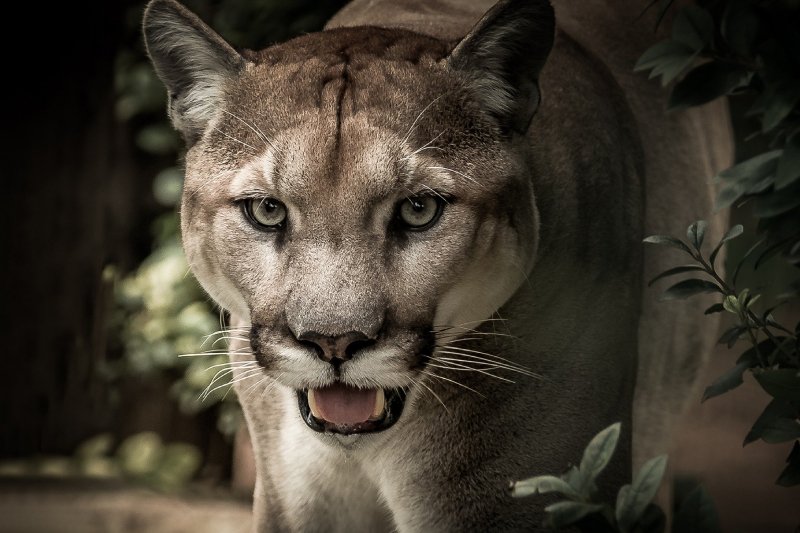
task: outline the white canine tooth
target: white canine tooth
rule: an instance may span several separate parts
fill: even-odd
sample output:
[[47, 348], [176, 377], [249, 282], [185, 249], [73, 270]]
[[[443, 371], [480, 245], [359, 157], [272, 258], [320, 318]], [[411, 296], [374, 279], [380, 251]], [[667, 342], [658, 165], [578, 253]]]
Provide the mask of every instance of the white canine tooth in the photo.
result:
[[376, 395], [376, 399], [372, 415], [373, 418], [377, 418], [382, 416], [384, 411], [385, 405], [385, 393], [381, 388]]
[[308, 402], [312, 415], [316, 418], [321, 418], [319, 413], [314, 395], [314, 389], [309, 389], [307, 395]]

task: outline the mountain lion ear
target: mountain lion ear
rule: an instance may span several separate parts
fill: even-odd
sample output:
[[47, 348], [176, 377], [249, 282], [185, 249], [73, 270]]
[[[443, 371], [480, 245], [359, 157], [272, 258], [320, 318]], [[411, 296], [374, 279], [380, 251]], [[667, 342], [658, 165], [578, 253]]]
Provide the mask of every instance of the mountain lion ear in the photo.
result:
[[538, 83], [538, 78], [553, 45], [555, 26], [554, 11], [548, 0], [502, 0], [494, 6], [456, 46], [448, 57], [448, 65], [453, 69], [468, 72], [472, 80], [471, 86], [489, 113], [498, 118], [502, 130], [525, 133], [538, 106], [540, 98]]
[[203, 133], [208, 124], [215, 116], [222, 102], [224, 83], [238, 74], [245, 65], [245, 59], [223, 39], [186, 8], [174, 0], [152, 0], [144, 12], [143, 29], [146, 47], [157, 74], [167, 88], [169, 95], [169, 115], [176, 129], [182, 133], [189, 144], [195, 142]]

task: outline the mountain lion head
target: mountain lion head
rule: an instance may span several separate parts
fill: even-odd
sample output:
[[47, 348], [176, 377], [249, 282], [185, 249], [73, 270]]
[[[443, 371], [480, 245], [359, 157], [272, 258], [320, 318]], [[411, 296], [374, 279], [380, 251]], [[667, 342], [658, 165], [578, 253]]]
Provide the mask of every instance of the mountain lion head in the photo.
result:
[[539, 103], [538, 76], [553, 42], [553, 12], [546, 2], [501, 1], [461, 42], [446, 42], [404, 30], [359, 27], [335, 29], [308, 35], [260, 51], [236, 50], [175, 0], [156, 0], [148, 8], [144, 24], [148, 52], [169, 93], [169, 115], [188, 145], [181, 216], [184, 247], [194, 275], [219, 305], [248, 324], [252, 353], [267, 375], [297, 392], [301, 416], [312, 429], [349, 434], [385, 429], [399, 419], [407, 396], [426, 381], [425, 371], [439, 348], [492, 316], [524, 281], [537, 255], [537, 219], [525, 133]]

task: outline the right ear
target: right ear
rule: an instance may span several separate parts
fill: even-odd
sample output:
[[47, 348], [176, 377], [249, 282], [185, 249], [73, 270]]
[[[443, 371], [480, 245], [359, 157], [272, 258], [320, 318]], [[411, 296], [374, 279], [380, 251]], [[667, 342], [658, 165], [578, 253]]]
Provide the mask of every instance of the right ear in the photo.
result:
[[244, 58], [222, 38], [205, 24], [194, 14], [175, 0], [151, 0], [144, 13], [143, 28], [146, 47], [157, 74], [167, 88], [169, 96], [169, 114], [175, 128], [182, 133], [188, 143], [192, 144], [201, 136], [222, 105], [224, 84], [241, 72], [245, 64]]
[[555, 15], [549, 0], [499, 0], [452, 51], [447, 61], [451, 68], [468, 73], [474, 93], [481, 99], [486, 110], [497, 119], [503, 130], [525, 134], [539, 104], [540, 96], [538, 81], [539, 75], [553, 46], [555, 30]]

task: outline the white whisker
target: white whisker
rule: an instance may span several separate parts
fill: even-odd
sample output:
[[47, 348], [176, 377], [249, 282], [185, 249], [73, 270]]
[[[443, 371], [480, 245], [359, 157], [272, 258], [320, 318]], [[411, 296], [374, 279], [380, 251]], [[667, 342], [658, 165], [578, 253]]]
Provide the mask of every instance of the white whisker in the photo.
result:
[[457, 358], [451, 357], [435, 357], [434, 359], [438, 361], [457, 361], [466, 364], [471, 364], [489, 366], [494, 368], [507, 370], [538, 379], [542, 379], [542, 376], [533, 372], [526, 368], [515, 364], [507, 364], [493, 360], [472, 355], [455, 352], [451, 352], [443, 351], [442, 353], [446, 355], [457, 356]]
[[421, 373], [428, 375], [437, 379], [444, 380], [473, 392], [484, 398], [487, 397], [474, 389], [466, 385], [452, 379], [424, 370], [420, 370]]
[[437, 365], [433, 363], [428, 363], [428, 366], [450, 370], [459, 371], [470, 371], [480, 373], [499, 380], [510, 383], [515, 383], [514, 381], [491, 373], [485, 370], [469, 367], [462, 364], [454, 363], [450, 363], [450, 365], [457, 365], [455, 366], [449, 366]]
[[427, 104], [417, 116], [412, 123], [407, 133], [402, 140], [400, 144], [404, 144], [407, 142], [411, 135], [418, 122], [425, 112], [435, 103], [446, 95], [448, 93], [443, 93], [445, 94], [440, 95]]
[[220, 129], [214, 126], [212, 126], [214, 130], [218, 131], [220, 133], [224, 136], [231, 140], [243, 145], [248, 148], [257, 153], [258, 151], [257, 149], [249, 144], [234, 137], [226, 133]]
[[484, 187], [479, 182], [470, 176], [460, 171], [441, 166], [429, 166], [425, 168], [437, 170], [442, 170], [450, 172], [460, 176], [480, 187]]
[[[205, 390], [201, 397], [203, 401], [209, 397], [212, 393], [219, 389], [223, 387], [228, 386], [232, 387], [234, 384], [256, 376], [257, 374], [262, 372], [264, 370], [260, 367], [257, 368], [245, 370], [242, 375], [238, 376], [237, 378], [225, 383], [223, 383], [211, 389], [211, 383], [207, 388], [207, 393]], [[234, 371], [232, 369], [227, 373], [231, 373]], [[221, 372], [227, 372], [226, 370]]]
[[446, 405], [440, 397], [427, 385], [421, 380], [414, 380], [414, 383], [421, 386], [426, 390], [432, 394], [434, 398], [438, 401], [449, 415], [450, 411]]
[[272, 148], [276, 153], [281, 153], [275, 146], [269, 138], [254, 124], [249, 123], [244, 119], [234, 113], [220, 107], [216, 106], [220, 110], [225, 113], [239, 121], [255, 133], [258, 138], [267, 146]]

